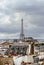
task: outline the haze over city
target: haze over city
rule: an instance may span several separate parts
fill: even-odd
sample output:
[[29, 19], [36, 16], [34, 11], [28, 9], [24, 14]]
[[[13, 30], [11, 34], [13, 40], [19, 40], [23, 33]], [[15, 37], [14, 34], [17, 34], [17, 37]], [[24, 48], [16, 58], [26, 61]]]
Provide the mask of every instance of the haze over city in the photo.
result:
[[24, 30], [25, 36], [28, 36], [39, 39], [44, 39], [44, 0], [0, 0], [0, 39], [8, 39], [19, 38], [20, 32], [21, 20], [23, 17], [24, 22], [23, 20], [24, 24]]

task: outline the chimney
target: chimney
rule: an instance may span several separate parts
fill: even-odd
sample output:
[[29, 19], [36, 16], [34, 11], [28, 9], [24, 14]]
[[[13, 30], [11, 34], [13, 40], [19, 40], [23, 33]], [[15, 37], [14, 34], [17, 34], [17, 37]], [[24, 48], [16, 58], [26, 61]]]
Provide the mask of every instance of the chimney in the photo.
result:
[[34, 43], [35, 42], [31, 43], [31, 45], [30, 54], [34, 54]]

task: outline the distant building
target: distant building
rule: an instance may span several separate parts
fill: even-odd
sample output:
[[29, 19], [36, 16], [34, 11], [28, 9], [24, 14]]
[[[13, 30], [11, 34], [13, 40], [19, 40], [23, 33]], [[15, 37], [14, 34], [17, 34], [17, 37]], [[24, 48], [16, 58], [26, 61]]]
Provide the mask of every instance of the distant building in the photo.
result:
[[24, 37], [24, 41], [27, 42], [33, 42], [35, 40], [31, 37]]

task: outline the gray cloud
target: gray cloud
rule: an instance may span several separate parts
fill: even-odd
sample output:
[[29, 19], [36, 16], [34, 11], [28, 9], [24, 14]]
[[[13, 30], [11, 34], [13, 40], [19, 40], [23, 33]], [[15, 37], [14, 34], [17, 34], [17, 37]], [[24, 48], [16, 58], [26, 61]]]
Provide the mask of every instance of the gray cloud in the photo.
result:
[[[5, 10], [6, 12], [4, 12], [8, 14], [8, 13], [11, 13], [11, 14], [14, 13], [16, 10], [17, 12], [27, 12], [31, 14], [39, 14], [39, 15], [43, 15], [44, 14], [44, 1], [37, 1], [37, 0], [33, 0], [33, 1], [31, 0], [30, 2], [29, 0], [25, 0], [25, 1], [24, 0], [21, 0], [21, 1], [19, 0], [16, 1], [16, 4], [15, 1], [13, 0], [13, 2], [9, 3], [6, 6], [8, 10], [7, 11]], [[7, 13], [8, 12], [8, 13]]]
[[[24, 18], [24, 31], [26, 36], [27, 35], [27, 36], [40, 37], [40, 35], [44, 34], [44, 1], [43, 0], [5, 0], [5, 3], [3, 3], [3, 0], [2, 0], [2, 4], [0, 5], [0, 33], [4, 34], [4, 33], [8, 33], [8, 34], [15, 34], [20, 32], [20, 22], [22, 17]], [[16, 35], [19, 36], [19, 34]], [[1, 5], [3, 5], [1, 6]]]
[[3, 8], [4, 7], [0, 8], [0, 11], [8, 15], [10, 14], [11, 16], [14, 12], [18, 11], [16, 12], [23, 12], [21, 11], [26, 12], [27, 12], [31, 14], [38, 14], [41, 15], [39, 14], [43, 15], [44, 13], [44, 1], [39, 0], [41, 1], [35, 0], [24, 0], [26, 1], [22, 0], [21, 1], [19, 0], [15, 0], [17, 1], [11, 0], [12, 1], [8, 0], [6, 3], [5, 7]]

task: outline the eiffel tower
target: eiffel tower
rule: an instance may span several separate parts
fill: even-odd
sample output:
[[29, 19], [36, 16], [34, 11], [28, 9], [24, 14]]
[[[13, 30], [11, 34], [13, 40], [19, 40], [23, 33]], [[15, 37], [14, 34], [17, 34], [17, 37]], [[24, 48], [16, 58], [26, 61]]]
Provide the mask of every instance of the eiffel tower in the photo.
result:
[[21, 19], [21, 28], [20, 39], [22, 42], [24, 39], [24, 35], [23, 24], [23, 19]]

